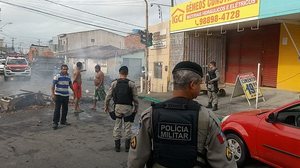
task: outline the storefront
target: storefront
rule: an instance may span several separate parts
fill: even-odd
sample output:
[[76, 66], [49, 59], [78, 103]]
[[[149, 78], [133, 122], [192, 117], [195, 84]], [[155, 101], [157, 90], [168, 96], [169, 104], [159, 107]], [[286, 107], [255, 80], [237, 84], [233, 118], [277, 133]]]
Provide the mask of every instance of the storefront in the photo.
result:
[[[215, 60], [221, 72], [221, 82], [230, 83], [234, 83], [238, 74], [248, 72], [253, 72], [256, 76], [258, 63], [261, 63], [261, 86], [274, 87], [287, 90], [300, 91], [300, 58], [299, 54], [300, 44], [299, 32], [300, 26], [300, 2], [291, 0], [286, 1], [276, 0], [269, 1], [257, 0], [230, 0], [226, 1], [198, 0], [192, 0], [172, 8], [170, 24], [171, 39], [175, 37], [179, 33], [183, 33], [184, 41], [182, 49], [183, 60], [188, 60], [196, 62], [200, 64], [205, 68], [209, 61]], [[171, 45], [172, 49], [179, 46]]]
[[280, 24], [275, 24], [273, 25], [263, 26], [258, 29], [254, 31], [246, 27], [243, 32], [238, 32], [234, 30], [227, 31], [227, 52], [226, 70], [226, 74], [225, 78], [227, 83], [234, 83], [237, 75], [241, 73], [252, 72], [256, 75], [257, 68], [257, 64], [260, 63], [261, 65], [261, 85], [263, 86], [276, 87], [277, 74], [278, 62], [278, 53], [280, 29]]

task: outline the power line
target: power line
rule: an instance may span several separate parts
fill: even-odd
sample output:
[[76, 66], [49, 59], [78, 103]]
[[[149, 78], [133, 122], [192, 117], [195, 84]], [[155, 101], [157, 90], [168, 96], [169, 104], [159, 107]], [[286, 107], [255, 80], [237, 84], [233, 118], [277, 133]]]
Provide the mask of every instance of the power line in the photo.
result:
[[79, 9], [75, 8], [62, 4], [54, 2], [50, 0], [43, 0], [57, 5], [58, 5], [71, 9], [85, 13], [95, 16], [103, 18], [114, 21], [125, 24], [138, 27], [143, 28], [142, 26], [137, 25], [125, 22], [110, 18], [103, 16], [102, 16], [89, 12]]
[[[64, 9], [64, 13], [60, 13], [56, 11], [58, 10], [53, 11], [55, 10], [42, 9], [35, 5], [31, 6], [28, 6], [26, 0], [26, 6], [29, 7], [36, 9], [39, 9], [45, 12], [52, 13], [56, 14], [60, 16], [64, 16], [70, 18], [74, 18], [78, 20], [84, 20], [88, 22], [89, 23], [93, 22], [92, 23], [107, 27], [109, 27], [115, 29], [120, 29], [127, 32], [131, 32], [132, 30], [133, 29], [128, 27], [117, 25], [112, 23], [108, 23], [104, 21], [99, 22], [98, 19], [92, 19], [89, 17], [85, 15], [81, 15], [80, 18], [75, 17], [74, 14], [67, 14], [69, 13], [65, 10]], [[62, 22], [66, 22], [70, 23], [70, 21], [66, 21], [66, 20]], [[74, 24], [74, 23], [75, 22], [71, 23]], [[89, 21], [90, 20], [92, 21]]]
[[[26, 4], [27, 7], [31, 7], [32, 8], [41, 10], [45, 12], [52, 13], [53, 15], [53, 13], [60, 16], [64, 16], [66, 17], [75, 19], [80, 20], [89, 20], [92, 18], [86, 17], [86, 19], [85, 18], [85, 16], [81, 16], [80, 18], [74, 17], [74, 14], [68, 14], [65, 10], [64, 13], [59, 13], [55, 11], [46, 9], [38, 8], [40, 7], [33, 5], [35, 6], [29, 6]], [[93, 22], [94, 24], [98, 24], [104, 26], [116, 29], [120, 29], [120, 27], [116, 26], [113, 24], [109, 24], [102, 21], [101, 23], [94, 22], [94, 20], [90, 21], [88, 21], [89, 23]], [[127, 31], [129, 32], [133, 29], [131, 28], [126, 28], [123, 26], [122, 28], [123, 32], [125, 28], [126, 30], [124, 31], [128, 32]], [[68, 23], [70, 23], [70, 21], [65, 20], [61, 19], [60, 21]], [[41, 15], [45, 15], [46, 16], [45, 14], [41, 14]], [[73, 21], [72, 24], [75, 24]]]
[[101, 26], [94, 24], [88, 23], [83, 21], [77, 20], [70, 18], [65, 17], [56, 15], [54, 14], [49, 13], [39, 10], [34, 9], [20, 5], [15, 4], [7, 2], [0, 0], [1, 3], [2, 1], [2, 3], [17, 7], [26, 9], [28, 10], [37, 12], [48, 15], [55, 17], [61, 18], [67, 20], [68, 20], [79, 23], [91, 26], [97, 27], [102, 29], [111, 31], [116, 32], [127, 34], [131, 34], [128, 32], [126, 32], [119, 30], [114, 29]]
[[[90, 21], [91, 18], [90, 17], [80, 16], [80, 18], [75, 17], [74, 14], [68, 14], [67, 10], [66, 12], [65, 10], [64, 13], [58, 13], [56, 9], [56, 11], [47, 9], [40, 8], [39, 6], [34, 5], [30, 5], [30, 6], [27, 4], [28, 2], [27, 0], [26, 3], [27, 8], [28, 7], [32, 7], [30, 8], [37, 9], [42, 10], [42, 11], [57, 15], [66, 17], [75, 19], [77, 20], [86, 21], [86, 22], [95, 24], [107, 27], [110, 27], [112, 29], [118, 29], [116, 30], [122, 29], [122, 30], [127, 32], [131, 32], [132, 28], [127, 28], [123, 26], [120, 29], [120, 26], [116, 26], [115, 24], [110, 24], [102, 21], [101, 23], [95, 22], [95, 20], [92, 20]], [[68, 23], [72, 22], [67, 20], [62, 19], [60, 21]], [[45, 15], [46, 17], [46, 14], [42, 14], [41, 12], [41, 15]], [[72, 24], [75, 24], [73, 21]], [[35, 3], [34, 3], [32, 4], [37, 4]], [[22, 5], [22, 4], [20, 4], [18, 5]]]

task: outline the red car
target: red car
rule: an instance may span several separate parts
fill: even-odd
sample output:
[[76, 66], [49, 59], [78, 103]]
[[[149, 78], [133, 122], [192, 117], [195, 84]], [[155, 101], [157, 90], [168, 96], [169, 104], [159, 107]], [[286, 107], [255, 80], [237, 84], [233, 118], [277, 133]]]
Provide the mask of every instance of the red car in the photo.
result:
[[258, 109], [236, 113], [225, 117], [222, 121], [222, 129], [226, 136], [230, 147], [237, 162], [240, 168], [249, 158], [253, 158], [265, 163], [273, 167], [294, 168], [300, 168], [300, 100], [298, 100], [275, 109], [269, 110], [262, 110]]

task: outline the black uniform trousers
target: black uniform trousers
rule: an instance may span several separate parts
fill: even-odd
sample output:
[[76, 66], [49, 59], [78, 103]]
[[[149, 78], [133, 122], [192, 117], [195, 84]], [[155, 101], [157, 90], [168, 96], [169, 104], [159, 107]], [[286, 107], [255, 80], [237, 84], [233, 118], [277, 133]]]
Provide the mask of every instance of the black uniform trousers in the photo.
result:
[[[60, 123], [66, 123], [66, 118], [68, 111], [69, 96], [64, 96], [56, 95], [55, 98], [56, 96], [55, 103], [55, 108], [54, 112], [53, 121], [54, 124], [58, 124], [59, 120], [60, 120]], [[62, 114], [60, 119], [60, 113], [60, 112], [62, 108]]]

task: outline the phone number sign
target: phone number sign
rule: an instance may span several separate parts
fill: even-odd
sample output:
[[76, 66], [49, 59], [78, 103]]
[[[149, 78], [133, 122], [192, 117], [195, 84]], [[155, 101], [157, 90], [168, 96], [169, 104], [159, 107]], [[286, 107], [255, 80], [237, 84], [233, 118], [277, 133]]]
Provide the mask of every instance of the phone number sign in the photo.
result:
[[181, 4], [171, 9], [171, 15], [170, 26], [171, 32], [176, 32], [184, 30], [208, 26], [225, 23], [240, 20], [258, 17], [259, 13], [259, 8], [260, 0], [192, 0], [192, 1]]

